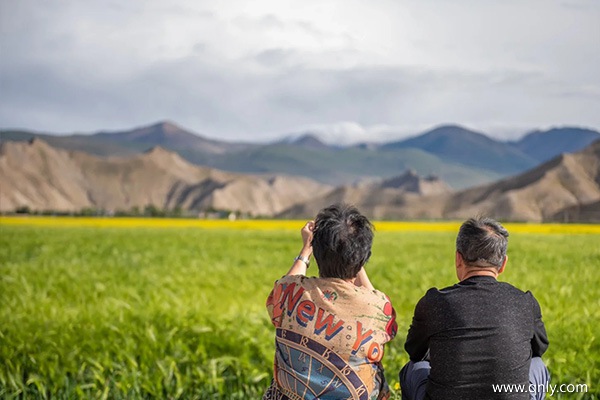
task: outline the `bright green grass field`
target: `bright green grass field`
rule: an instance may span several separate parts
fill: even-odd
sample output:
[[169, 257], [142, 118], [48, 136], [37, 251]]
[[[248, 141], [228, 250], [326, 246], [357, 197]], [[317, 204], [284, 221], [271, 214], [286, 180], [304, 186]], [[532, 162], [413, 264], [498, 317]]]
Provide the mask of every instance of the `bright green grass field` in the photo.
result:
[[[299, 232], [273, 231], [179, 229], [47, 228], [0, 226], [0, 398], [141, 398], [258, 399], [271, 380], [274, 332], [263, 305], [274, 281], [286, 272], [301, 245]], [[540, 302], [551, 344], [544, 359], [552, 373], [552, 384], [588, 384], [588, 394], [570, 394], [553, 397], [600, 399], [600, 235], [549, 235], [513, 234], [509, 241], [509, 263], [502, 279], [534, 294]], [[415, 304], [429, 287], [454, 284], [454, 233], [405, 233], [377, 232], [372, 258], [367, 267], [374, 286], [390, 295], [398, 314], [399, 334], [387, 347], [383, 361], [390, 386], [395, 386], [399, 369], [407, 360], [403, 344]]]

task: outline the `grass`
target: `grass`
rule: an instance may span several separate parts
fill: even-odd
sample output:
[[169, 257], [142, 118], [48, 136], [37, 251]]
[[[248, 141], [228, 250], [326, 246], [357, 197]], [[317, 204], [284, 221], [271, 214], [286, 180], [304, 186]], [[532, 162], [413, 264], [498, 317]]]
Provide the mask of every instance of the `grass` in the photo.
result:
[[[300, 247], [299, 222], [256, 222], [236, 225], [174, 226], [159, 220], [144, 220], [116, 227], [104, 222], [103, 226], [85, 226], [85, 220], [52, 219], [55, 224], [0, 219], [0, 398], [143, 398], [258, 399], [271, 380], [274, 333], [263, 305], [274, 281], [285, 273]], [[554, 228], [531, 225], [510, 225], [509, 266], [501, 278], [535, 294], [541, 305], [551, 344], [545, 360], [551, 371], [553, 384], [588, 384], [589, 392], [554, 397], [600, 399], [600, 350], [597, 333], [600, 317], [600, 236], [593, 226]], [[388, 380], [394, 386], [399, 368], [407, 361], [403, 343], [415, 303], [430, 286], [442, 287], [454, 283], [453, 246], [456, 224], [402, 225], [380, 223], [368, 269], [373, 283], [391, 297], [398, 315], [399, 335], [386, 349], [384, 363]], [[561, 229], [588, 234], [561, 233]]]

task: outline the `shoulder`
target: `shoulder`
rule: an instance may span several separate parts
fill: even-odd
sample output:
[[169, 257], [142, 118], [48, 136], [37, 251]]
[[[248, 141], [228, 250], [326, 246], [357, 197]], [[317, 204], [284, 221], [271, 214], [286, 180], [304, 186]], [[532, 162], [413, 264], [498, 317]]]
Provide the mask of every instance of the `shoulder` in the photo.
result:
[[522, 294], [531, 302], [533, 308], [539, 312], [540, 308], [539, 302], [537, 300], [531, 291], [527, 291]]
[[364, 292], [375, 299], [378, 299], [384, 302], [391, 302], [389, 296], [385, 293], [381, 291], [376, 289], [372, 290], [361, 288]]
[[441, 288], [433, 287], [427, 290], [427, 291], [419, 301], [416, 307], [421, 307], [429, 309], [443, 307], [453, 303], [462, 301], [466, 290], [466, 288], [460, 282], [449, 286]]
[[533, 294], [529, 291], [524, 291], [507, 282], [503, 282], [499, 281], [498, 284], [499, 288], [509, 294], [520, 297], [530, 299], [534, 299]]
[[427, 291], [423, 297], [423, 299], [429, 300], [433, 300], [441, 298], [453, 293], [460, 289], [460, 284], [453, 284], [455, 285], [448, 286], [440, 289], [436, 287], [433, 287], [427, 290]]
[[302, 285], [308, 280], [313, 279], [315, 278], [309, 278], [303, 275], [286, 275], [275, 281], [275, 286], [282, 285], [286, 285], [293, 284]]
[[301, 288], [307, 292], [320, 291], [324, 291], [332, 288], [332, 283], [326, 279], [312, 276], [313, 277], [308, 277], [304, 275], [286, 275], [281, 278], [275, 282], [275, 288], [279, 287], [283, 290], [293, 287], [297, 288]]
[[524, 291], [516, 287], [509, 283], [505, 282], [499, 282], [500, 287], [503, 289], [506, 294], [516, 299], [520, 299], [523, 302], [527, 303], [535, 309], [539, 309], [540, 307], [538, 301], [530, 290]]
[[417, 308], [422, 307], [431, 308], [427, 306], [443, 301], [443, 299], [447, 293], [448, 289], [451, 289], [451, 287], [440, 289], [433, 287], [429, 289], [426, 292], [417, 303]]

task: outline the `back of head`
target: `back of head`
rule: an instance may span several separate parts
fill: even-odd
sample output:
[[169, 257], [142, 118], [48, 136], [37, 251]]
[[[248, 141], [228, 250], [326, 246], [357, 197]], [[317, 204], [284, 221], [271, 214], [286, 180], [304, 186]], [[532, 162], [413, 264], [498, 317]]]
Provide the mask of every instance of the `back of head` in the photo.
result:
[[321, 210], [316, 217], [312, 243], [314, 256], [319, 268], [320, 277], [330, 278], [353, 279], [370, 257], [373, 238], [373, 227], [369, 220], [358, 211], [355, 207], [344, 204], [336, 204]]
[[472, 218], [464, 222], [459, 231], [456, 241], [456, 249], [462, 257], [466, 265], [472, 267], [494, 267], [500, 269], [506, 256], [509, 232], [498, 222], [490, 218], [480, 218]]

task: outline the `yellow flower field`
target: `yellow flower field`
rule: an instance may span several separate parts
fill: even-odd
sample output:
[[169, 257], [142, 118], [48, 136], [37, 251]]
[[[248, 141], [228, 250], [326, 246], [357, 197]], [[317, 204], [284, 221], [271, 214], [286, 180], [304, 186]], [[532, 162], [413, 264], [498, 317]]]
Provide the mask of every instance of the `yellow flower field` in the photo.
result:
[[[214, 229], [255, 230], [299, 230], [305, 221], [301, 220], [240, 220], [232, 221], [221, 219], [185, 219], [163, 218], [114, 218], [92, 217], [75, 217], [1, 216], [0, 225], [18, 225], [48, 227], [95, 227], [118, 228], [191, 228]], [[546, 224], [532, 223], [505, 223], [505, 227], [512, 233], [553, 234], [600, 234], [600, 224], [562, 224], [550, 223]], [[375, 226], [377, 231], [386, 232], [456, 232], [460, 225], [461, 221], [452, 221], [432, 222], [426, 221], [416, 222], [394, 221], [376, 221]]]
[[[264, 305], [274, 281], [287, 271], [301, 244], [299, 231], [305, 220], [221, 220], [136, 218], [14, 217], [0, 217], [0, 324], [0, 398], [104, 399], [151, 398], [237, 400], [260, 399], [272, 378], [275, 334]], [[540, 303], [551, 344], [544, 358], [551, 372], [553, 384], [587, 384], [589, 393], [557, 395], [556, 399], [600, 399], [600, 344], [597, 333], [600, 316], [600, 225], [505, 224], [511, 234], [509, 264], [501, 279], [533, 292]], [[371, 281], [393, 300], [399, 326], [398, 335], [385, 349], [386, 378], [394, 392], [393, 399], [399, 399], [398, 372], [408, 358], [403, 346], [416, 302], [428, 288], [455, 284], [454, 243], [460, 222], [382, 222], [375, 222], [378, 231], [368, 266]], [[311, 267], [309, 274], [318, 274], [318, 267]]]

